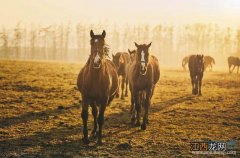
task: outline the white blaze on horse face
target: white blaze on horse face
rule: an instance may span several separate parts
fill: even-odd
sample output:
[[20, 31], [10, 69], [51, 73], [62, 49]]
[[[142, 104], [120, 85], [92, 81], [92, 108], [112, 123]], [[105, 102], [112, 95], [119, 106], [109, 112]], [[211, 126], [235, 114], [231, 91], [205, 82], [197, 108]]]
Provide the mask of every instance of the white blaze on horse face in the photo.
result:
[[141, 53], [141, 62], [142, 70], [144, 70], [145, 66], [145, 60], [144, 56], [145, 54], [143, 50]]
[[94, 63], [97, 64], [99, 63], [100, 59], [100, 57], [98, 53], [97, 54], [94, 59]]
[[98, 39], [95, 39], [95, 43], [99, 42], [98, 41]]

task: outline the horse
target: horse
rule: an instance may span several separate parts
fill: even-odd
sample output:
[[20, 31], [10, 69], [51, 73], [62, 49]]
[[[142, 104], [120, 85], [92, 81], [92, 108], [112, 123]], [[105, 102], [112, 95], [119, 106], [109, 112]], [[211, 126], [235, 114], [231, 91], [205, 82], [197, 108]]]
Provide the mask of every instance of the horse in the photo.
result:
[[192, 94], [197, 95], [195, 94], [201, 95], [201, 91], [202, 81], [204, 70], [204, 56], [202, 55], [192, 55], [189, 57], [189, 61], [188, 65], [190, 73], [191, 80], [192, 86]]
[[[138, 45], [135, 41], [135, 45], [137, 48], [135, 58], [135, 60], [133, 61], [129, 67], [128, 72], [129, 83], [131, 95], [131, 106], [134, 107], [132, 111], [131, 122], [132, 126], [140, 126], [140, 109], [142, 105], [144, 109], [143, 123], [141, 125], [141, 129], [144, 130], [146, 129], [146, 125], [148, 122], [148, 113], [151, 102], [151, 99], [153, 95], [155, 86], [158, 81], [160, 77], [160, 71], [158, 59], [154, 56], [149, 54], [149, 48], [151, 45], [151, 43], [147, 45], [146, 44]], [[136, 125], [135, 123], [136, 120]]]
[[[240, 63], [240, 59], [237, 57], [230, 56], [229, 58], [228, 56], [228, 63], [229, 69], [229, 73], [232, 73], [237, 65], [237, 72], [238, 74]], [[232, 65], [233, 65], [233, 69], [231, 70]]]
[[[90, 143], [88, 136], [88, 129], [87, 125], [88, 115], [88, 110], [89, 104], [92, 109], [92, 113], [94, 120], [94, 127], [91, 134], [94, 136], [98, 136], [97, 144], [102, 144], [102, 127], [104, 123], [104, 113], [106, 108], [114, 98], [117, 92], [118, 88], [118, 76], [114, 64], [110, 60], [106, 59], [107, 51], [105, 42], [105, 38], [106, 34], [105, 30], [100, 35], [94, 35], [94, 33], [91, 29], [90, 34], [91, 39], [90, 41], [91, 49], [91, 53], [85, 65], [81, 70], [78, 76], [77, 81], [77, 86], [81, 94], [82, 98], [82, 110], [81, 115], [83, 122], [83, 143], [87, 144]], [[96, 131], [98, 127], [98, 132]]]
[[184, 67], [188, 64], [190, 55], [185, 57], [184, 57], [182, 61], [182, 66], [185, 71], [186, 69], [186, 67]]
[[215, 61], [213, 57], [209, 56], [204, 56], [204, 62], [205, 66], [204, 64], [205, 71], [209, 66], [209, 70], [212, 71], [212, 68], [215, 63]]
[[135, 51], [137, 50], [132, 50], [132, 51], [128, 49], [129, 54], [130, 56], [130, 58], [131, 62], [130, 60], [131, 63], [135, 60], [135, 56], [137, 52]]
[[[130, 61], [130, 55], [128, 53], [124, 52], [117, 52], [119, 53], [115, 53], [117, 54], [115, 55], [112, 54], [112, 56], [113, 60], [112, 60], [115, 65], [119, 78], [120, 80], [120, 76], [122, 77], [121, 80], [122, 81], [121, 84], [122, 93], [121, 94], [121, 99], [124, 99], [124, 87], [125, 89], [125, 97], [129, 96], [128, 95], [128, 89], [127, 91], [128, 85], [128, 81], [126, 73], [127, 69], [127, 66]], [[119, 91], [116, 96], [117, 97], [119, 97]], [[126, 84], [126, 87], [123, 85]]]

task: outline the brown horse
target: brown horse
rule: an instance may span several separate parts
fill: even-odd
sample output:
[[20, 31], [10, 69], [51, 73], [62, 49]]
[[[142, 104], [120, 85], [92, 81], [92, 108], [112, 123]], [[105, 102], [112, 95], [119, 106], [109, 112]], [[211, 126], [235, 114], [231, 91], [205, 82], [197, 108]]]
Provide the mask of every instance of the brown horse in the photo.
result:
[[204, 70], [204, 56], [202, 55], [192, 55], [189, 57], [189, 61], [188, 68], [189, 66], [191, 80], [192, 86], [192, 94], [193, 94], [197, 95], [195, 94], [201, 95], [201, 89], [202, 81]]
[[[128, 81], [126, 73], [127, 71], [127, 65], [129, 64], [130, 60], [130, 55], [128, 53], [122, 52], [124, 53], [119, 52], [115, 55], [112, 55], [113, 59], [113, 62], [115, 65], [119, 78], [119, 80], [121, 75], [121, 81], [122, 79], [121, 86], [122, 91], [121, 95], [121, 99], [124, 99], [124, 87], [125, 89], [125, 97], [129, 96], [128, 95], [128, 89], [127, 91], [128, 85]], [[119, 97], [119, 91], [116, 96], [117, 97]], [[124, 85], [124, 84], [126, 84], [126, 89]]]
[[[90, 33], [91, 39], [91, 53], [89, 58], [87, 62], [80, 72], [78, 76], [77, 83], [78, 88], [81, 93], [82, 97], [82, 112], [81, 114], [83, 122], [83, 142], [87, 144], [89, 143], [87, 122], [88, 118], [88, 110], [89, 104], [92, 108], [92, 112], [94, 119], [94, 127], [92, 133], [93, 137], [96, 135], [97, 127], [98, 125], [98, 144], [102, 144], [102, 128], [104, 121], [104, 114], [106, 107], [113, 99], [118, 89], [118, 76], [113, 63], [109, 60], [106, 59], [107, 51], [105, 41], [106, 32], [105, 31], [100, 35], [94, 35], [92, 29]], [[99, 115], [98, 110], [97, 106], [99, 106]]]
[[182, 61], [182, 66], [185, 71], [186, 69], [186, 65], [188, 64], [190, 55], [185, 57], [184, 57]]
[[[134, 107], [132, 114], [131, 121], [132, 125], [140, 126], [140, 109], [142, 105], [144, 109], [144, 111], [143, 122], [140, 129], [145, 130], [146, 128], [146, 124], [148, 121], [148, 111], [151, 103], [151, 99], [154, 92], [154, 88], [156, 84], [160, 77], [160, 73], [159, 64], [157, 58], [149, 55], [149, 48], [151, 45], [151, 43], [147, 45], [146, 44], [140, 45], [139, 46], [136, 42], [135, 45], [137, 48], [136, 52], [135, 59], [131, 65], [129, 67], [128, 74], [130, 87], [131, 95], [131, 101], [132, 105], [130, 106]], [[137, 120], [136, 125], [135, 122], [136, 118]], [[135, 113], [136, 111], [136, 115], [135, 117]]]
[[[229, 69], [229, 73], [232, 73], [237, 65], [237, 72], [238, 74], [240, 63], [240, 59], [237, 57], [230, 56], [229, 58], [228, 56], [228, 63]], [[231, 67], [233, 66], [233, 68], [231, 71]]]
[[209, 56], [204, 56], [204, 65], [205, 71], [209, 66], [209, 70], [212, 71], [212, 68], [215, 63], [215, 61], [213, 57]]
[[130, 57], [132, 63], [135, 59], [135, 56], [137, 52], [136, 50], [132, 50], [132, 51], [128, 49], [128, 50]]

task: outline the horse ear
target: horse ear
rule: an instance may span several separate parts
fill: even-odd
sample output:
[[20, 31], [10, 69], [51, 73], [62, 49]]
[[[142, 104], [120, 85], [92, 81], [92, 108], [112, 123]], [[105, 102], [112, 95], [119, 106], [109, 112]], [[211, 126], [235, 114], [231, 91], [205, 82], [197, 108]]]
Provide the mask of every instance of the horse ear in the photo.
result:
[[94, 37], [94, 33], [92, 29], [90, 32], [91, 39], [92, 38]]
[[113, 59], [115, 57], [113, 53], [112, 55]]
[[103, 38], [105, 38], [106, 34], [106, 32], [107, 31], [103, 30], [102, 35]]
[[135, 42], [135, 46], [138, 47], [140, 46]]
[[128, 49], [129, 54], [131, 54], [131, 51]]
[[151, 46], [152, 42], [148, 44], [147, 47], [149, 48]]

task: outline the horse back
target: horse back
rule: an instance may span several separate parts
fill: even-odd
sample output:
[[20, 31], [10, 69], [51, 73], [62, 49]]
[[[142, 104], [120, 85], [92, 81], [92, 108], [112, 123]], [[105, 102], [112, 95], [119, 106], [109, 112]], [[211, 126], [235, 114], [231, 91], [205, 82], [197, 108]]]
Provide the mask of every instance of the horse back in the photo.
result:
[[239, 67], [240, 63], [240, 59], [237, 57], [230, 56], [229, 58], [228, 56], [228, 64], [231, 65], [236, 65], [237, 66], [238, 65]]
[[155, 56], [151, 55], [150, 58], [150, 64], [152, 65], [153, 69], [154, 79], [153, 77], [154, 83], [155, 85], [158, 81], [160, 77], [160, 69], [159, 62], [157, 58]]

